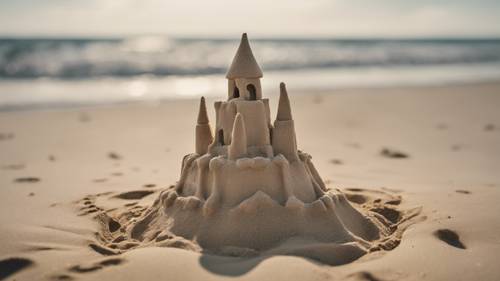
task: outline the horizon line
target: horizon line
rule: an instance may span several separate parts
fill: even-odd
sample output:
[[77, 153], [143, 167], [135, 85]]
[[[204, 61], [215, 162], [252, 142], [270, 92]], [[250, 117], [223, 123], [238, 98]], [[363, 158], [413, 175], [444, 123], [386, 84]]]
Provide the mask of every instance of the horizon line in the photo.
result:
[[[313, 36], [297, 34], [298, 35], [265, 35], [249, 36], [252, 41], [267, 40], [331, 40], [392, 40], [500, 40], [500, 35], [484, 35], [480, 36], [472, 35], [423, 35], [401, 36], [387, 36], [339, 35], [315, 35]], [[186, 35], [177, 34], [155, 33], [118, 34], [30, 34], [0, 34], [0, 39], [44, 39], [65, 40], [78, 39], [83, 40], [102, 39], [117, 40], [140, 37], [161, 37], [177, 39], [199, 39], [222, 40], [240, 40], [240, 36], [224, 35], [196, 35], [192, 34]]]

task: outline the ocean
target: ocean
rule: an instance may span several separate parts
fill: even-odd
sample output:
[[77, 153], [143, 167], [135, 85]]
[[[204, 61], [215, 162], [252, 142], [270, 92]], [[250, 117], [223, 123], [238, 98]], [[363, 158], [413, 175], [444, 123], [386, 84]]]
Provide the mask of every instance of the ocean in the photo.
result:
[[[227, 86], [224, 75], [237, 49], [239, 40], [196, 38], [174, 38], [162, 36], [143, 36], [134, 38], [64, 39], [32, 38], [0, 39], [0, 111], [25, 108], [104, 104], [137, 101], [155, 101], [169, 99], [197, 98], [202, 95], [212, 97], [226, 97]], [[264, 72], [263, 85], [264, 95], [277, 95], [279, 82], [286, 81], [290, 94], [304, 94], [318, 92], [333, 92], [337, 89], [352, 88], [434, 85], [500, 80], [500, 39], [287, 39], [250, 39], [253, 51]]]

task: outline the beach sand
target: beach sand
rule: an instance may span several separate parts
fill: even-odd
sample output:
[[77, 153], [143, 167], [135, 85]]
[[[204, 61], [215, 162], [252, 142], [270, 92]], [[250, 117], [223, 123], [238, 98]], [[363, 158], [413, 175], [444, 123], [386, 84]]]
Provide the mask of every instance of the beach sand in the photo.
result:
[[[91, 203], [93, 196], [110, 192], [142, 191], [129, 198], [106, 199], [110, 205], [150, 206], [158, 191], [178, 181], [182, 157], [194, 151], [194, 137], [198, 100], [184, 100], [48, 111], [18, 111], [0, 112], [0, 280], [172, 280], [460, 280], [500, 280], [498, 261], [500, 257], [500, 131], [500, 82], [478, 84], [430, 87], [340, 90], [332, 93], [290, 94], [299, 149], [311, 154], [317, 169], [329, 187], [364, 196], [386, 193], [401, 197], [400, 209], [421, 208], [420, 219], [405, 231], [399, 246], [392, 250], [370, 253], [351, 263], [339, 266], [330, 266], [300, 257], [286, 256], [239, 258], [212, 256], [175, 248], [145, 247], [114, 255], [98, 245], [96, 239], [100, 225], [91, 215], [101, 211]], [[270, 96], [271, 109], [276, 109], [277, 95]], [[209, 110], [210, 120], [214, 120], [213, 111]], [[206, 100], [211, 109], [214, 100]]]

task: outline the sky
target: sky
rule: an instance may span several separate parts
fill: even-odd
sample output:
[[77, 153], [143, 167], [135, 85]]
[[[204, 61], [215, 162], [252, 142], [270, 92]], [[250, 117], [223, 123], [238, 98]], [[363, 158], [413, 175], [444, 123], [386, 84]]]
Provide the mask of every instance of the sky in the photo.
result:
[[46, 36], [55, 37], [100, 36], [121, 36], [155, 34], [190, 37], [233, 37], [247, 31], [255, 37], [385, 37], [500, 37], [500, 0], [433, 0], [301, 0], [250, 0], [246, 1], [234, 0], [182, 0], [178, 1], [164, 0], [0, 0], [0, 36]]

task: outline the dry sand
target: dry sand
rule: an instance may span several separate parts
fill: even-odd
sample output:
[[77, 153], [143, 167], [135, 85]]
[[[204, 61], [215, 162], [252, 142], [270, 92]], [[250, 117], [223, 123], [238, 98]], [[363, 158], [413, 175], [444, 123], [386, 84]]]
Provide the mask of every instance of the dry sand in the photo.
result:
[[[371, 253], [354, 262], [339, 266], [330, 266], [300, 257], [284, 256], [241, 258], [213, 256], [175, 248], [146, 247], [115, 255], [99, 245], [97, 238], [100, 227], [91, 215], [100, 212], [99, 205], [137, 207], [149, 206], [155, 198], [154, 194], [178, 180], [182, 156], [194, 150], [194, 134], [198, 100], [193, 100], [72, 110], [8, 112], [0, 113], [0, 279], [33, 280], [215, 280], [223, 279], [271, 280], [499, 280], [500, 269], [497, 265], [500, 257], [500, 205], [500, 83], [421, 88], [354, 90], [291, 96], [299, 148], [311, 154], [318, 170], [330, 188], [341, 188], [355, 200], [383, 192], [402, 197], [401, 209], [422, 208], [421, 217], [426, 219], [412, 225], [405, 231], [400, 245], [393, 250]], [[271, 108], [276, 108], [277, 96], [271, 96]], [[122, 198], [109, 198], [114, 193], [123, 193]]]

